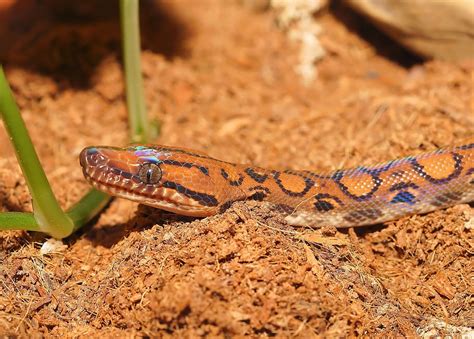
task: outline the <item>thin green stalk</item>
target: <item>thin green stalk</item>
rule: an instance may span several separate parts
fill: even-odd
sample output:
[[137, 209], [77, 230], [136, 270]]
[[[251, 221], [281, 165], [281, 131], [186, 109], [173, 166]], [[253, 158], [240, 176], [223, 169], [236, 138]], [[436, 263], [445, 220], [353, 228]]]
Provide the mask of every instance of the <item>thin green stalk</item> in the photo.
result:
[[72, 221], [61, 209], [52, 191], [48, 181], [34, 148], [7, 81], [2, 67], [0, 65], [0, 113], [7, 131], [13, 144], [16, 154], [18, 160], [33, 200], [33, 204], [34, 216], [42, 232], [47, 233], [57, 238], [62, 238], [71, 234], [74, 226]]
[[67, 215], [73, 220], [74, 224], [74, 228], [73, 232], [77, 230], [86, 224], [100, 212], [107, 204], [111, 198], [111, 197], [104, 193], [96, 190], [92, 188], [85, 196], [72, 207], [68, 210]]
[[123, 53], [125, 72], [126, 93], [127, 105], [131, 133], [130, 137], [132, 142], [143, 143], [149, 139], [150, 131], [146, 110], [143, 88], [143, 83], [141, 71], [140, 50], [139, 6], [139, 0], [120, 0], [121, 23], [122, 29]]
[[4, 212], [0, 214], [0, 230], [22, 230], [42, 232], [41, 228], [36, 221], [35, 217], [32, 213], [12, 212]]

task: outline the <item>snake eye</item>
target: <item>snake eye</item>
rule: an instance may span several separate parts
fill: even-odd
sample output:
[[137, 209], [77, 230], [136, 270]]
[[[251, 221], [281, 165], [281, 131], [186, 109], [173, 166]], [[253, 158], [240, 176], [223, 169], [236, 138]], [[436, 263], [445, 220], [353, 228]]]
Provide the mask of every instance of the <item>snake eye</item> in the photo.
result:
[[154, 163], [146, 163], [141, 166], [141, 167], [138, 173], [138, 175], [141, 181], [146, 184], [154, 184], [158, 183], [162, 176], [162, 172], [160, 166]]

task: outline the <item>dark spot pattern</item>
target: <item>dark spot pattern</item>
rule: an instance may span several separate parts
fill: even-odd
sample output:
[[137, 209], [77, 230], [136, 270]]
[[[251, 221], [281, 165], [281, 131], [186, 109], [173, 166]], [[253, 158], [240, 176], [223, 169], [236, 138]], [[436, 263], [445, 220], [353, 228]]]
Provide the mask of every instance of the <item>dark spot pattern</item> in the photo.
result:
[[131, 179], [134, 175], [132, 173], [124, 171], [123, 172], [122, 170], [120, 175], [125, 178], [127, 179]]
[[188, 162], [182, 162], [170, 159], [166, 159], [159, 162], [168, 165], [181, 167], [190, 168], [194, 167], [198, 169], [204, 174], [208, 176], [209, 176], [209, 172], [208, 168], [203, 166]]
[[267, 187], [261, 186], [260, 185], [258, 186], [250, 187], [249, 192], [253, 193], [249, 196], [249, 199], [254, 200], [261, 201], [265, 200], [265, 198], [272, 192]]
[[334, 209], [335, 207], [330, 202], [323, 200], [318, 200], [314, 203], [314, 207], [315, 207], [317, 211], [322, 212], [326, 212]]
[[111, 166], [110, 171], [113, 173], [120, 176], [124, 173], [123, 171], [117, 168], [113, 167], [112, 168]]
[[451, 153], [455, 163], [454, 170], [448, 177], [439, 179], [434, 178], [425, 172], [423, 167], [415, 158], [411, 158], [412, 167], [422, 178], [428, 181], [433, 184], [439, 185], [440, 184], [444, 184], [456, 178], [461, 174], [462, 170], [462, 155], [455, 153]]
[[201, 205], [210, 207], [214, 206], [218, 206], [218, 202], [215, 196], [210, 195], [203, 193], [194, 191], [187, 188], [177, 183], [169, 181], [167, 181], [162, 184], [163, 187], [173, 189], [191, 199], [198, 201]]
[[265, 182], [268, 177], [268, 175], [266, 174], [260, 174], [254, 171], [255, 170], [249, 167], [244, 170], [246, 174], [256, 182], [261, 184], [261, 183]]
[[297, 172], [289, 170], [287, 170], [283, 172], [283, 173], [297, 176], [303, 179], [305, 184], [305, 188], [300, 192], [296, 192], [289, 190], [285, 187], [280, 179], [281, 172], [277, 171], [273, 171], [273, 177], [275, 181], [281, 190], [286, 194], [292, 197], [301, 197], [305, 195], [314, 185], [314, 184], [313, 180]]
[[393, 204], [400, 203], [406, 203], [410, 205], [413, 205], [415, 202], [415, 196], [411, 193], [407, 191], [401, 191], [396, 194], [396, 196], [389, 202]]
[[390, 187], [389, 191], [395, 191], [404, 190], [408, 188], [419, 189], [419, 186], [414, 183], [410, 182], [402, 182], [394, 184]]
[[222, 167], [221, 169], [221, 174], [224, 179], [232, 186], [238, 186], [242, 185], [244, 178], [239, 172], [239, 179], [237, 180], [229, 180], [229, 175]]
[[343, 206], [344, 205], [342, 201], [337, 197], [327, 193], [321, 193], [314, 196], [315, 200], [316, 200], [314, 204], [315, 209], [319, 212], [327, 212], [334, 209], [335, 207], [329, 200], [333, 200], [339, 204], [339, 206]]
[[357, 201], [364, 201], [370, 199], [377, 191], [382, 183], [382, 179], [377, 176], [381, 173], [381, 169], [374, 170], [370, 170], [365, 168], [359, 168], [356, 170], [363, 173], [368, 174], [372, 177], [373, 187], [370, 192], [359, 196], [352, 194], [349, 190], [349, 188], [344, 185], [341, 181], [347, 174], [345, 174], [345, 171], [336, 171], [332, 176], [333, 181], [337, 184], [342, 192], [349, 197]]
[[471, 144], [463, 145], [456, 147], [457, 150], [465, 150], [474, 149], [474, 143], [469, 143]]

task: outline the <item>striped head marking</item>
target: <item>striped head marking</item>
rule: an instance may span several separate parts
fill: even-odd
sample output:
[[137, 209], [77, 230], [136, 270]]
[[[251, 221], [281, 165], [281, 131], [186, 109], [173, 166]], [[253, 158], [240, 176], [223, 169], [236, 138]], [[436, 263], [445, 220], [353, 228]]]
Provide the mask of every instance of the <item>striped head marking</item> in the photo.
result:
[[112, 195], [129, 199], [144, 204], [183, 215], [196, 216], [206, 216], [214, 214], [219, 204], [215, 193], [211, 191], [214, 186], [207, 167], [203, 163], [201, 155], [190, 153], [181, 149], [158, 146], [134, 146], [126, 148], [106, 147], [87, 147], [80, 153], [80, 162], [85, 178], [97, 189]]

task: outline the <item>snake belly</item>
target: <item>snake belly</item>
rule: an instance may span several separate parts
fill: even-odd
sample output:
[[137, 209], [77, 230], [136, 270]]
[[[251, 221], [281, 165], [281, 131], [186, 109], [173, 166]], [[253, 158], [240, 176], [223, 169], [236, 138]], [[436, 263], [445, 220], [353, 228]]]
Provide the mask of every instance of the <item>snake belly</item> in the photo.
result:
[[96, 188], [109, 194], [183, 215], [203, 217], [221, 213], [235, 201], [253, 199], [269, 202], [285, 215], [288, 223], [294, 225], [318, 227], [322, 226], [349, 227], [380, 223], [413, 214], [424, 213], [462, 203], [474, 202], [474, 137], [464, 143], [371, 166], [364, 166], [325, 173], [318, 173], [306, 170], [277, 170], [225, 162], [196, 151], [172, 147], [153, 145], [141, 145], [122, 148], [114, 147], [88, 147], [81, 152], [80, 161], [85, 178]]

